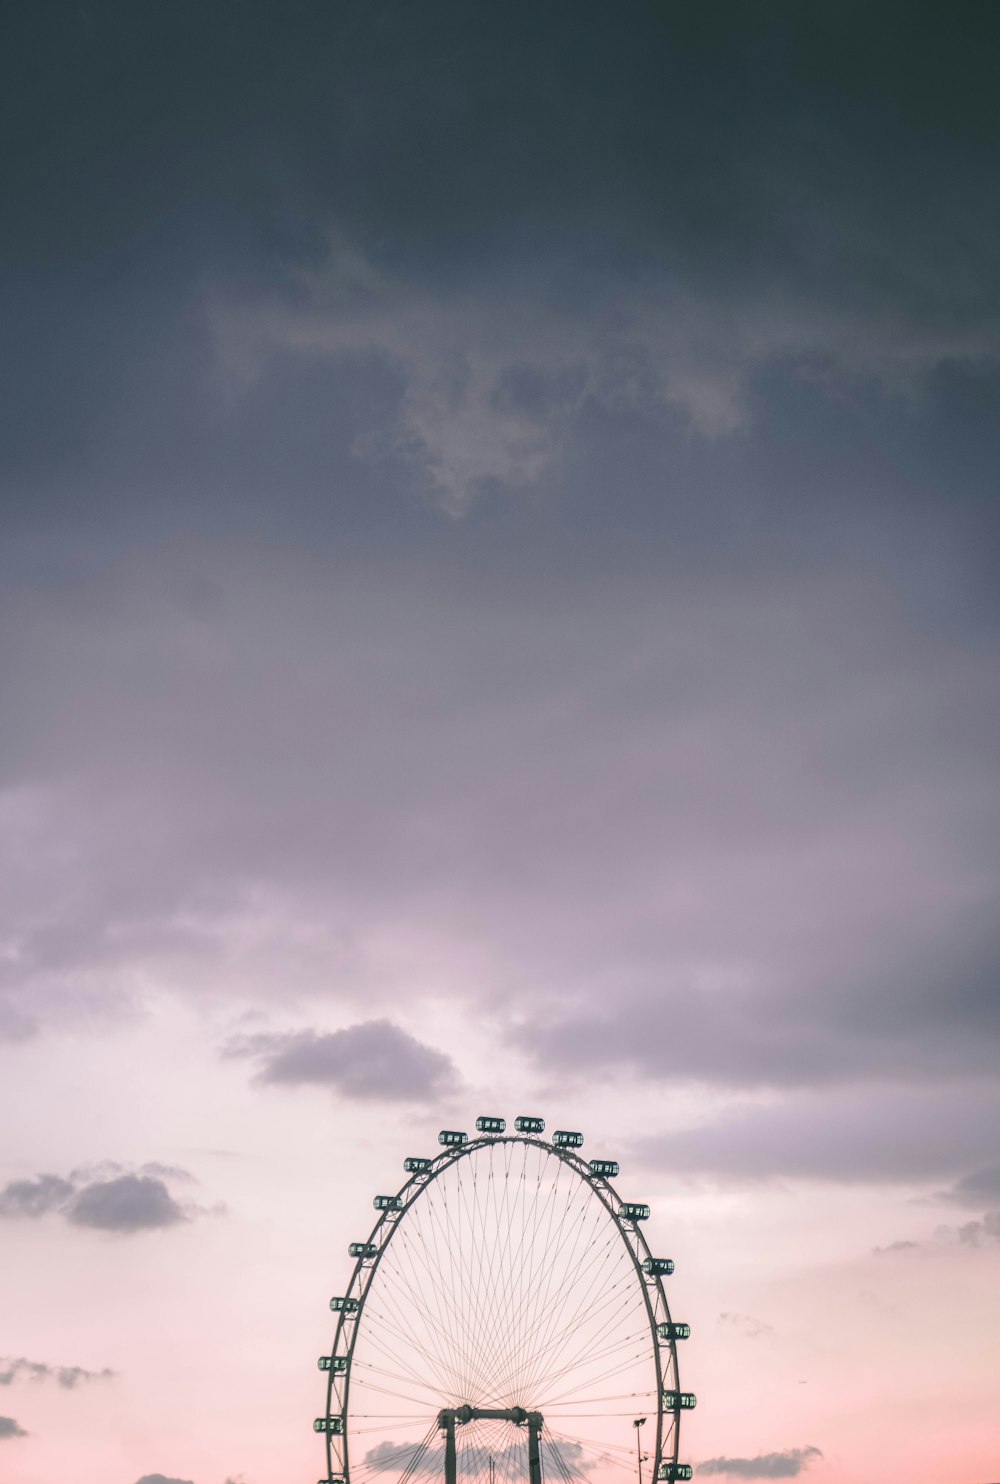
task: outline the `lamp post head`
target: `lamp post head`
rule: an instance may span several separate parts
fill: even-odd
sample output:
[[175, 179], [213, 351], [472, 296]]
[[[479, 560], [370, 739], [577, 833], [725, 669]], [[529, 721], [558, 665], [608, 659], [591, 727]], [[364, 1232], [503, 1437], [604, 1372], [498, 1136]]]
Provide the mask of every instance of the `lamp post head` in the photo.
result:
[[639, 1428], [645, 1423], [647, 1419], [643, 1417], [634, 1420], [633, 1425], [635, 1428]]

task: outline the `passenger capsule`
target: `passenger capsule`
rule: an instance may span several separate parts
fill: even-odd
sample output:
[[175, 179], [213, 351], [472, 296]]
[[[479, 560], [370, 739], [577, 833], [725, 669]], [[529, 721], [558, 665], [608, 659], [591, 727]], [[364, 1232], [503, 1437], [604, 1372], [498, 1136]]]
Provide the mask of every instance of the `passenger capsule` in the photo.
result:
[[619, 1207], [618, 1213], [621, 1218], [635, 1222], [649, 1219], [651, 1213], [649, 1205], [642, 1203], [623, 1202]]
[[676, 1341], [690, 1337], [691, 1329], [690, 1324], [671, 1321], [657, 1324], [657, 1334], [660, 1339]]
[[352, 1258], [372, 1258], [376, 1256], [379, 1248], [375, 1242], [356, 1242], [350, 1243], [348, 1248], [349, 1254]]
[[476, 1127], [479, 1132], [494, 1134], [501, 1134], [505, 1132], [506, 1126], [506, 1120], [501, 1117], [479, 1116], [476, 1120]]
[[378, 1195], [374, 1197], [373, 1205], [376, 1210], [402, 1210], [403, 1202], [400, 1196], [396, 1195]]
[[335, 1416], [317, 1417], [314, 1422], [314, 1431], [340, 1435], [344, 1434], [344, 1421], [343, 1416]]
[[599, 1159], [589, 1161], [589, 1168], [592, 1175], [601, 1177], [612, 1178], [617, 1177], [621, 1171], [618, 1161]]
[[515, 1118], [514, 1127], [517, 1132], [531, 1134], [543, 1134], [545, 1127], [544, 1119], [537, 1117], [521, 1115]]
[[558, 1147], [565, 1148], [580, 1148], [583, 1144], [584, 1140], [582, 1132], [556, 1130], [552, 1137], [553, 1144]]
[[331, 1371], [335, 1374], [341, 1374], [346, 1372], [347, 1368], [347, 1357], [339, 1355], [331, 1356], [325, 1355], [319, 1357], [318, 1364], [318, 1368], [323, 1371]]
[[657, 1472], [657, 1481], [668, 1481], [691, 1480], [693, 1476], [692, 1466], [687, 1464], [662, 1463]]
[[675, 1265], [672, 1259], [651, 1257], [644, 1260], [642, 1264], [643, 1271], [649, 1276], [660, 1275], [671, 1275], [675, 1269]]
[[357, 1312], [359, 1305], [359, 1301], [355, 1298], [334, 1297], [330, 1299], [330, 1309], [336, 1312], [353, 1313]]
[[668, 1411], [690, 1410], [695, 1408], [697, 1403], [696, 1396], [692, 1393], [669, 1390], [664, 1390], [662, 1394], [663, 1408]]
[[468, 1133], [448, 1130], [442, 1130], [439, 1134], [439, 1144], [446, 1146], [460, 1146], [465, 1145], [468, 1141]]
[[432, 1160], [428, 1158], [411, 1156], [404, 1159], [404, 1170], [410, 1173], [421, 1173], [426, 1171], [431, 1168]]

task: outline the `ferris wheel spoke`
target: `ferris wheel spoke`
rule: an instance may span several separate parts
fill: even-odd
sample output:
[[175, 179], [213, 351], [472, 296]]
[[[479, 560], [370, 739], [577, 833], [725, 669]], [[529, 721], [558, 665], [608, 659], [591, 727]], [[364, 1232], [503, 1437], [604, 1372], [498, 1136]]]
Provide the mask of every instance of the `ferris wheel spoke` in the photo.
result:
[[[572, 1280], [576, 1265], [576, 1256], [582, 1225], [574, 1220], [582, 1204], [579, 1200], [579, 1190], [573, 1190], [569, 1202], [564, 1202], [556, 1223], [556, 1197], [561, 1179], [566, 1173], [565, 1166], [559, 1160], [555, 1179], [552, 1185], [553, 1199], [545, 1229], [543, 1252], [548, 1254], [549, 1261], [540, 1264], [534, 1250], [538, 1227], [533, 1228], [530, 1253], [531, 1267], [541, 1265], [544, 1276], [538, 1290], [525, 1306], [524, 1322], [519, 1335], [519, 1359], [528, 1382], [533, 1368], [531, 1346], [540, 1325], [539, 1306], [547, 1307], [553, 1282], [558, 1284], [559, 1278]], [[568, 1221], [573, 1235], [567, 1247], [565, 1234]]]
[[[636, 1364], [643, 1356], [642, 1350], [636, 1350], [619, 1366], [611, 1370], [602, 1368], [601, 1376], [605, 1380], [609, 1380], [635, 1369]], [[546, 1396], [545, 1407], [550, 1408], [563, 1404], [577, 1404], [576, 1397], [579, 1386], [566, 1392], [560, 1393], [556, 1397]], [[565, 1367], [561, 1372], [556, 1370], [551, 1373], [550, 1380], [557, 1380], [562, 1376], [570, 1373], [571, 1367]], [[655, 1387], [649, 1387], [645, 1391], [632, 1393], [636, 1395], [647, 1395], [655, 1397]], [[603, 1356], [605, 1352], [599, 1352], [591, 1358], [595, 1361]], [[609, 1353], [616, 1354], [620, 1347], [616, 1345]], [[596, 1404], [601, 1398], [590, 1398]]]
[[[490, 1331], [490, 1318], [484, 1307], [486, 1300], [482, 1290], [482, 1258], [481, 1253], [482, 1227], [477, 1207], [478, 1187], [475, 1178], [471, 1183], [471, 1191], [460, 1178], [459, 1189], [471, 1231], [470, 1260], [467, 1271], [469, 1321], [474, 1328], [485, 1340]], [[473, 1380], [481, 1386], [484, 1378], [478, 1375], [470, 1378], [470, 1385]]]
[[[374, 1334], [395, 1335], [404, 1347], [412, 1347], [414, 1338], [414, 1327], [398, 1309], [392, 1317], [379, 1311], [373, 1311], [379, 1327]], [[438, 1326], [432, 1324], [424, 1329], [423, 1336], [425, 1341], [424, 1356], [425, 1364], [427, 1359], [427, 1348], [429, 1347], [440, 1368], [446, 1371], [452, 1368], [447, 1358], [448, 1352], [447, 1347], [438, 1348], [437, 1341]], [[395, 1352], [390, 1349], [388, 1353], [395, 1356]]]
[[567, 1339], [582, 1328], [582, 1315], [586, 1314], [586, 1323], [593, 1329], [610, 1313], [617, 1313], [623, 1322], [631, 1318], [637, 1307], [644, 1311], [644, 1307], [630, 1302], [624, 1289], [625, 1274], [610, 1285], [604, 1296], [595, 1302], [592, 1298], [589, 1288], [584, 1288], [573, 1311], [567, 1317], [564, 1304], [560, 1311], [546, 1315], [546, 1340], [539, 1357], [543, 1359], [555, 1349], [564, 1353]]
[[[564, 1357], [564, 1370], [580, 1362], [580, 1351], [567, 1351], [566, 1342], [568, 1335], [575, 1332], [575, 1320], [552, 1335], [548, 1341], [540, 1359], [544, 1360], [554, 1353], [561, 1353]], [[620, 1315], [620, 1295], [614, 1294], [605, 1301], [591, 1310], [588, 1316], [592, 1329], [597, 1329], [599, 1322], [605, 1318], [607, 1311], [618, 1312], [621, 1317], [631, 1319], [631, 1315]], [[594, 1342], [594, 1335], [590, 1341], [584, 1343], [582, 1348], [585, 1352]], [[598, 1343], [602, 1342], [607, 1336], [599, 1333], [595, 1336]], [[627, 1342], [620, 1340], [612, 1349], [617, 1348]], [[645, 1332], [648, 1341], [648, 1325]]]
[[[422, 1271], [415, 1274], [415, 1281], [410, 1293], [420, 1295], [420, 1307], [435, 1331], [446, 1355], [451, 1358], [444, 1366], [451, 1374], [456, 1372], [456, 1361], [461, 1362], [466, 1352], [468, 1329], [457, 1297], [450, 1284], [442, 1281], [441, 1256], [441, 1236], [434, 1206], [430, 1205], [420, 1215], [419, 1230], [424, 1242], [415, 1245], [415, 1253], [422, 1266]], [[427, 1217], [427, 1233], [422, 1224], [425, 1213]], [[460, 1364], [458, 1370], [459, 1378], [461, 1374]]]
[[[532, 1339], [540, 1331], [549, 1336], [542, 1348], [542, 1354], [552, 1347], [552, 1337], [572, 1294], [577, 1293], [576, 1314], [580, 1313], [590, 1302], [590, 1294], [585, 1279], [589, 1270], [601, 1253], [592, 1251], [589, 1260], [586, 1254], [587, 1247], [594, 1248], [597, 1244], [597, 1238], [591, 1235], [584, 1223], [579, 1223], [576, 1229], [577, 1238], [569, 1252], [567, 1263], [570, 1280], [560, 1285], [543, 1306], [535, 1315], [532, 1327]], [[605, 1244], [605, 1251], [614, 1239], [610, 1237]], [[537, 1369], [540, 1357], [536, 1350], [535, 1363]], [[592, 1216], [599, 1217], [601, 1212], [592, 1212]], [[560, 1334], [568, 1332], [568, 1326]]]
[[[633, 1349], [620, 1364], [609, 1369], [602, 1365], [600, 1376], [603, 1382], [625, 1375], [634, 1370], [646, 1357], [644, 1349]], [[586, 1390], [586, 1376], [556, 1395], [546, 1393], [544, 1400], [547, 1408], [559, 1405], [575, 1405], [581, 1389]], [[568, 1366], [560, 1368], [555, 1367], [548, 1378], [549, 1384], [557, 1383], [565, 1377], [573, 1374], [575, 1367]], [[641, 1394], [655, 1395], [655, 1387], [649, 1384]], [[620, 1354], [620, 1347], [616, 1346], [611, 1350], [612, 1357]], [[602, 1352], [597, 1352], [593, 1358], [595, 1362], [601, 1357]], [[595, 1378], [590, 1377], [592, 1386]]]
[[[406, 1366], [398, 1351], [388, 1347], [383, 1341], [393, 1334], [404, 1348], [414, 1345], [415, 1331], [413, 1326], [395, 1325], [383, 1317], [380, 1329], [373, 1334], [369, 1331], [367, 1343], [398, 1364]], [[440, 1382], [445, 1375], [452, 1374], [453, 1384], [457, 1386], [457, 1372], [445, 1357], [435, 1352], [430, 1356], [425, 1345], [423, 1356], [425, 1367], [429, 1358], [436, 1359], [438, 1368], [437, 1375], [440, 1391]], [[428, 1385], [428, 1382], [413, 1370], [412, 1379], [418, 1384]], [[380, 1337], [384, 1343], [379, 1344]]]
[[[600, 1310], [593, 1302], [590, 1289], [582, 1280], [588, 1277], [590, 1271], [611, 1247], [615, 1238], [611, 1237], [589, 1260], [577, 1269], [578, 1300], [573, 1319], [558, 1330], [554, 1326], [558, 1323], [560, 1311], [565, 1307], [567, 1294], [558, 1295], [552, 1303], [536, 1320], [535, 1329], [544, 1326], [546, 1339], [538, 1358], [540, 1362], [548, 1353], [562, 1345], [586, 1306], [591, 1322], [595, 1320]], [[617, 1282], [612, 1285], [607, 1301], [609, 1305], [616, 1299]]]

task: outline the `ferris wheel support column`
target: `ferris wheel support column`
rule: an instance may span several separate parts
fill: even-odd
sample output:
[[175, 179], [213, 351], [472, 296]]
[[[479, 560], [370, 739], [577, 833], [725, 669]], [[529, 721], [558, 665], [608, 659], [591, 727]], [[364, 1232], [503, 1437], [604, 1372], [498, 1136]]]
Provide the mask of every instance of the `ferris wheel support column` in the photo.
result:
[[439, 1424], [445, 1431], [444, 1476], [444, 1484], [457, 1484], [457, 1470], [455, 1424], [455, 1412], [451, 1410], [443, 1410], [439, 1417]]
[[539, 1440], [542, 1423], [541, 1415], [537, 1412], [529, 1414], [528, 1420], [528, 1450], [529, 1484], [542, 1484], [540, 1452], [540, 1444]]

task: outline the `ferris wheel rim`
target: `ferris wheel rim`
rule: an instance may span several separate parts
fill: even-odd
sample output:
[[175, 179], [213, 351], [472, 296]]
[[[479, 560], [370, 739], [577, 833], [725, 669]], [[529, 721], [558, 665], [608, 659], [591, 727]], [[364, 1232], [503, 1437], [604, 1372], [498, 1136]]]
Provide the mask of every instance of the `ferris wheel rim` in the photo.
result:
[[[343, 1300], [356, 1299], [355, 1308], [341, 1308], [337, 1315], [327, 1385], [327, 1419], [340, 1415], [344, 1425], [340, 1434], [326, 1433], [327, 1480], [350, 1484], [350, 1432], [347, 1427], [353, 1358], [369, 1291], [403, 1217], [445, 1173], [483, 1149], [505, 1145], [518, 1145], [543, 1151], [570, 1169], [588, 1188], [610, 1218], [631, 1261], [642, 1297], [650, 1338], [656, 1384], [656, 1437], [652, 1460], [652, 1480], [658, 1477], [661, 1465], [670, 1464], [676, 1469], [679, 1450], [679, 1416], [674, 1409], [667, 1431], [672, 1447], [664, 1447], [664, 1370], [672, 1371], [677, 1388], [680, 1384], [675, 1337], [662, 1338], [658, 1332], [656, 1300], [669, 1322], [670, 1310], [662, 1278], [638, 1220], [620, 1214], [631, 1205], [618, 1194], [610, 1176], [595, 1173], [575, 1149], [533, 1133], [485, 1133], [442, 1148], [426, 1165], [413, 1171], [377, 1217], [369, 1235], [357, 1255]], [[352, 1327], [344, 1354], [346, 1364], [342, 1373], [335, 1373], [332, 1363], [348, 1322]], [[333, 1412], [334, 1390], [339, 1374], [343, 1377], [338, 1413]], [[334, 1446], [340, 1446], [340, 1467], [335, 1469]], [[671, 1364], [664, 1368], [662, 1351], [669, 1350]]]

